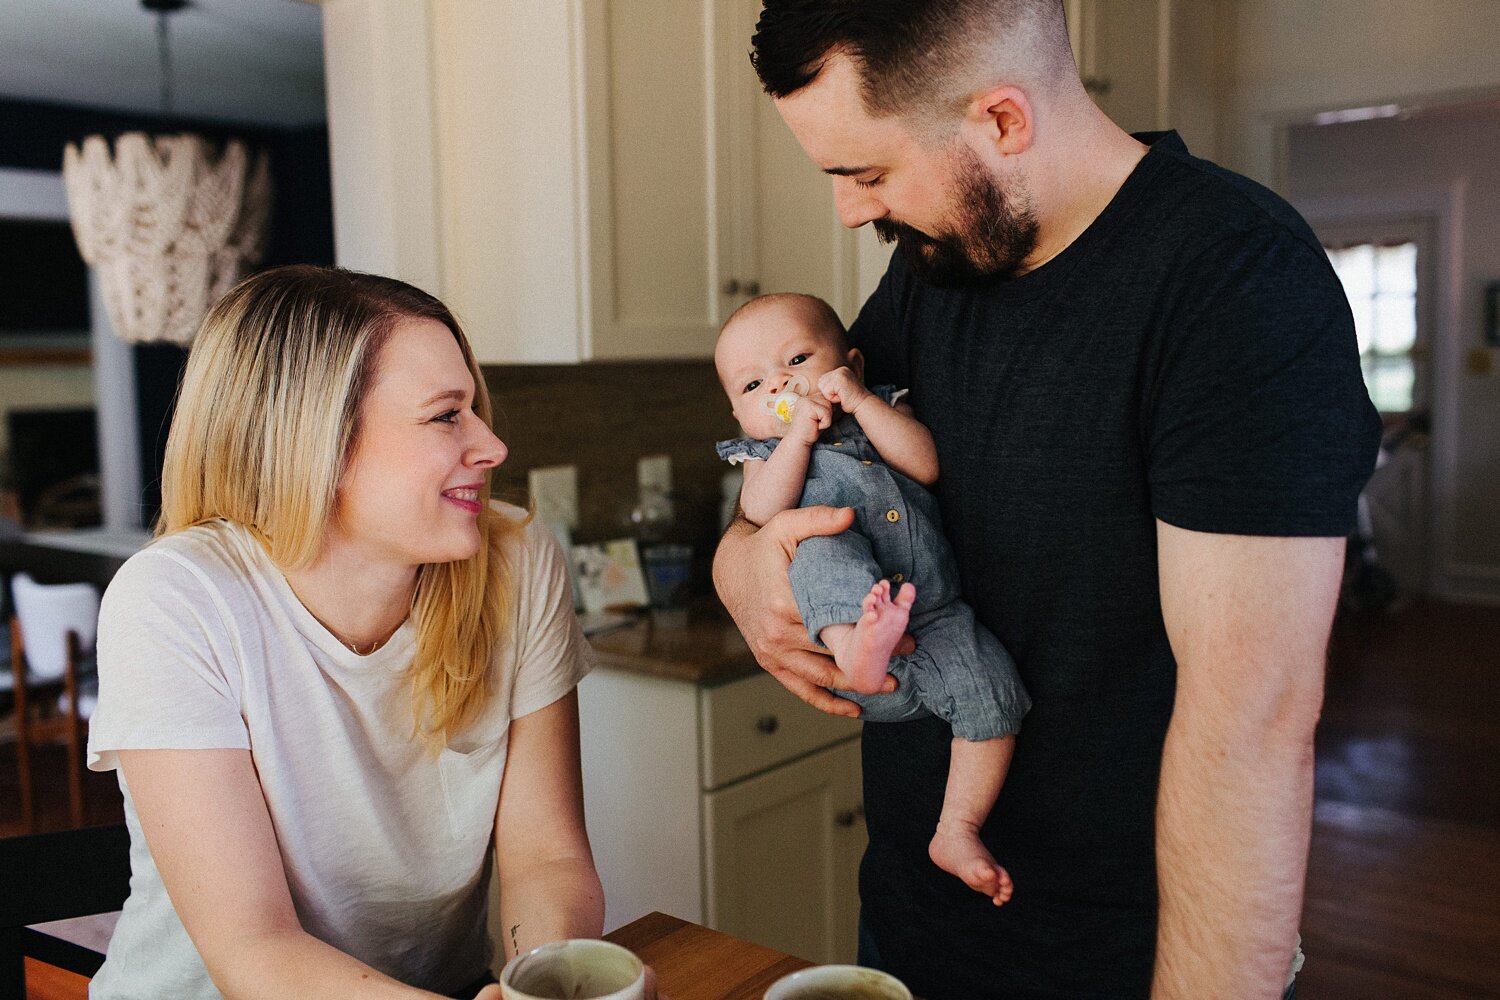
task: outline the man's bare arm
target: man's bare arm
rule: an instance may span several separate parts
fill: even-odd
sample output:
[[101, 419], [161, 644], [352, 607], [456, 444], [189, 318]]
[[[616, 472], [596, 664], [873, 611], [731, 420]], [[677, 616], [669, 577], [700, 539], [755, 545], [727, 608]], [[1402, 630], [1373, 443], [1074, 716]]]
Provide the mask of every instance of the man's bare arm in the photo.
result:
[[[790, 588], [787, 572], [799, 542], [811, 536], [839, 534], [853, 523], [852, 509], [817, 506], [790, 510], [775, 516], [761, 529], [738, 517], [726, 532], [715, 555], [713, 573], [716, 590], [746, 640], [758, 663], [794, 694], [812, 706], [830, 714], [858, 717], [859, 707], [830, 693], [827, 688], [849, 689], [851, 684], [826, 651], [810, 641]], [[885, 691], [895, 690], [895, 679], [887, 678]], [[897, 650], [910, 652], [910, 642]]]
[[1153, 1000], [1199, 1000], [1208, 996], [1271, 1000], [1281, 996], [1294, 950], [1303, 892], [1312, 809], [1314, 731], [1321, 706], [1326, 650], [1342, 568], [1343, 538], [1264, 538], [1196, 533], [1158, 522], [1160, 585], [1165, 625], [1178, 667], [1174, 710], [1165, 743], [1157, 811], [1157, 860], [1160, 889], [1160, 918]]

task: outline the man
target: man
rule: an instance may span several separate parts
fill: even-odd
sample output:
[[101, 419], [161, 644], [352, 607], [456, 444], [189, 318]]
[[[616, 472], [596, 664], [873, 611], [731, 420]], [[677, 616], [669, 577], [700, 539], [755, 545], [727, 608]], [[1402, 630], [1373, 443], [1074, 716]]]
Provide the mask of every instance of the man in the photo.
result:
[[[1312, 806], [1313, 744], [1327, 642], [1355, 500], [1372, 468], [1380, 426], [1362, 386], [1349, 308], [1314, 236], [1286, 203], [1259, 186], [1189, 155], [1175, 134], [1128, 136], [1091, 104], [1077, 77], [1058, 0], [766, 0], [751, 56], [781, 115], [814, 163], [830, 175], [844, 225], [873, 224], [899, 251], [851, 331], [873, 381], [902, 385], [939, 446], [939, 505], [959, 560], [965, 598], [1016, 659], [1035, 706], [1023, 722], [1012, 771], [982, 838], [1014, 879], [1015, 897], [1000, 909], [927, 861], [925, 847], [941, 803], [950, 734], [936, 719], [864, 728], [864, 778], [870, 845], [861, 869], [862, 959], [889, 969], [926, 998], [1278, 998], [1287, 990], [1296, 946]], [[800, 627], [785, 573], [800, 538], [842, 530], [849, 512], [816, 508], [780, 514], [758, 532], [741, 520], [729, 530], [715, 559], [718, 590], [763, 666], [812, 705], [841, 715], [858, 711], [826, 690], [850, 686]]]

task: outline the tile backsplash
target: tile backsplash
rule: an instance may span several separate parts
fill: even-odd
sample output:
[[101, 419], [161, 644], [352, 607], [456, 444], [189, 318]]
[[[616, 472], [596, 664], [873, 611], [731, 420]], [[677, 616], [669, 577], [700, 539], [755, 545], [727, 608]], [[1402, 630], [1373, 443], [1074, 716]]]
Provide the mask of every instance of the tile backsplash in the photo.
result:
[[533, 467], [570, 464], [578, 468], [579, 520], [576, 541], [595, 541], [631, 535], [627, 514], [637, 501], [637, 460], [648, 455], [665, 454], [671, 457], [677, 533], [694, 547], [704, 565], [717, 539], [722, 476], [730, 469], [714, 452], [714, 442], [739, 433], [710, 361], [593, 363], [578, 365], [486, 365], [483, 370], [495, 409], [495, 430], [509, 447], [510, 456], [499, 472], [497, 494], [508, 499], [525, 497], [526, 473]]

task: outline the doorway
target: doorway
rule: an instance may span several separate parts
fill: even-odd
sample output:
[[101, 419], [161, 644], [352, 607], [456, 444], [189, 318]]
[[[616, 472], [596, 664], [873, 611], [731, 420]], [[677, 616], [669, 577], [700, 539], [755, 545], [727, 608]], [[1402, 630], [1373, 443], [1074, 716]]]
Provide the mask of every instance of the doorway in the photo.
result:
[[1361, 529], [1372, 534], [1376, 557], [1404, 594], [1426, 594], [1432, 589], [1430, 492], [1431, 472], [1429, 457], [1432, 430], [1434, 311], [1432, 307], [1436, 227], [1433, 219], [1420, 216], [1321, 219], [1312, 223], [1349, 298], [1354, 318], [1365, 384], [1385, 426], [1384, 445], [1377, 468], [1365, 490]]

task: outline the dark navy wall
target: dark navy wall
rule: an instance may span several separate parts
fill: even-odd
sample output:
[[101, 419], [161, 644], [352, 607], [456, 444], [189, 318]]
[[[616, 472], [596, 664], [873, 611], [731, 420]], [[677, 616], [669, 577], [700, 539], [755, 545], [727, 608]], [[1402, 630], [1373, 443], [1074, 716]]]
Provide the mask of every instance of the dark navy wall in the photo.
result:
[[[254, 150], [265, 150], [270, 156], [275, 192], [270, 237], [262, 267], [290, 263], [333, 264], [332, 201], [327, 129], [321, 125], [291, 130], [124, 113], [97, 109], [0, 99], [0, 167], [60, 171], [65, 145], [96, 133], [111, 138], [128, 131], [155, 133], [190, 131], [218, 144], [237, 137]], [[160, 504], [159, 480], [163, 453], [178, 382], [187, 352], [173, 345], [143, 345], [135, 348], [142, 475], [146, 485], [142, 499], [148, 525]]]

